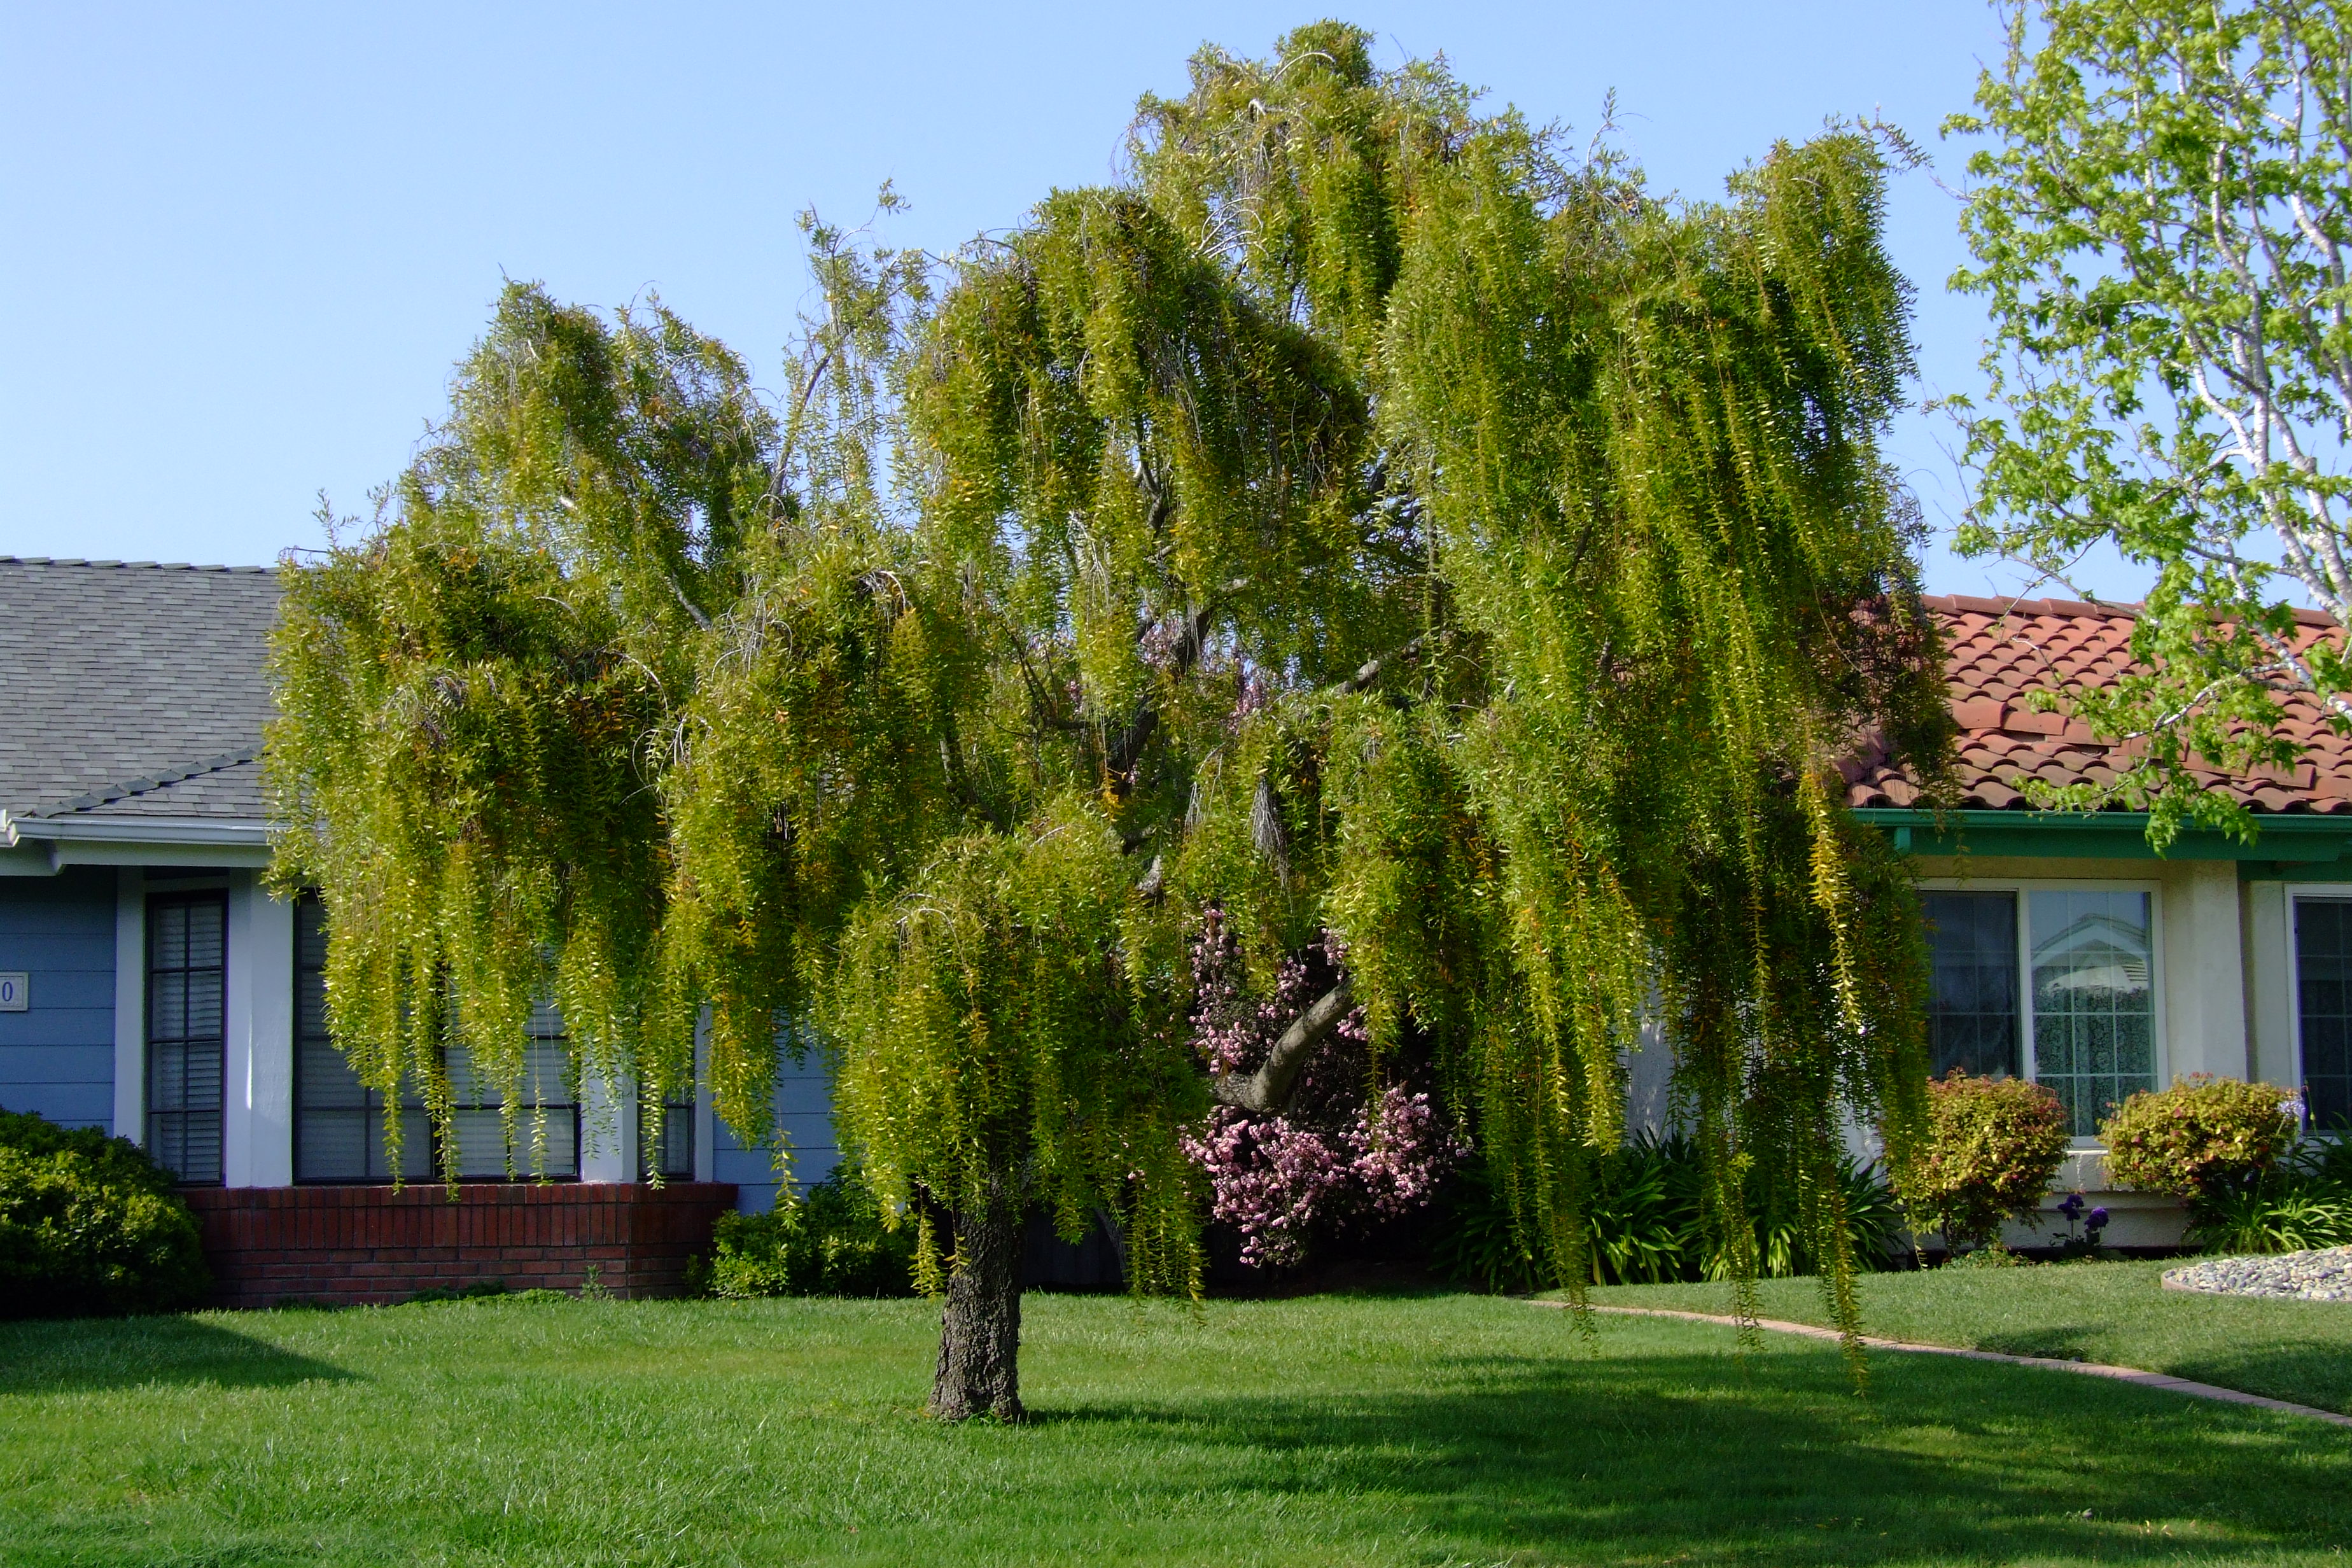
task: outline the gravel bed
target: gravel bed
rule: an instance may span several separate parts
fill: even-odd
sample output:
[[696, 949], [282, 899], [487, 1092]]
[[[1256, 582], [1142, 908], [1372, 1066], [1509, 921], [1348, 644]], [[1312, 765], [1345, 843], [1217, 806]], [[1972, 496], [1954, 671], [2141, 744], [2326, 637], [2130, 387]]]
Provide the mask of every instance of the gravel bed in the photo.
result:
[[2352, 1246], [2263, 1257], [2235, 1257], [2214, 1258], [2165, 1271], [2161, 1279], [2168, 1289], [2276, 1298], [2352, 1302]]

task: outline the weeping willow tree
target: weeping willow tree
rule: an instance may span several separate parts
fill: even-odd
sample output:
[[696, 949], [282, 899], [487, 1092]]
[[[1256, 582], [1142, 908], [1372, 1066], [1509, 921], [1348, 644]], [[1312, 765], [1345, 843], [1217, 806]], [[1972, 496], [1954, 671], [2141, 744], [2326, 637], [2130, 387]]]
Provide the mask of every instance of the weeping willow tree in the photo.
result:
[[[317, 886], [328, 910], [331, 1026], [370, 1084], [425, 1083], [445, 1138], [450, 1049], [518, 1079], [522, 1017], [541, 996], [563, 1009], [578, 1067], [658, 1102], [702, 1070], [729, 1124], [761, 1139], [783, 1046], [827, 1055], [844, 1142], [923, 1238], [947, 1297], [934, 1409], [1016, 1416], [1020, 1226], [1041, 1207], [1067, 1233], [1113, 1215], [1138, 1289], [1197, 1289], [1199, 1196], [1179, 1140], [1214, 1103], [1278, 1110], [1309, 1055], [1360, 1008], [1374, 1061], [1425, 1057], [1558, 1279], [1588, 1279], [1585, 1191], [1622, 1130], [1624, 1059], [1650, 1030], [1671, 1044], [1681, 1105], [1707, 1152], [1720, 1244], [1752, 1279], [1751, 1191], [1795, 1184], [1842, 1322], [1855, 1321], [1833, 1157], [1845, 1119], [1877, 1126], [1902, 1159], [1923, 1079], [1916, 909], [1900, 865], [1844, 811], [1838, 762], [1868, 741], [1939, 776], [1949, 723], [1910, 559], [1915, 517], [1876, 447], [1909, 365], [1907, 291], [1879, 243], [1885, 156], [1860, 132], [1774, 148], [1713, 204], [1666, 203], [1609, 155], [1572, 159], [1514, 114], [1486, 115], [1440, 65], [1375, 70], [1364, 33], [1319, 23], [1256, 61], [1204, 49], [1185, 98], [1144, 100], [1121, 183], [1052, 195], [1013, 231], [935, 259], [812, 226], [824, 309], [772, 398], [729, 353], [656, 307], [603, 319], [515, 287], [456, 382], [453, 410], [364, 536], [291, 576], [274, 658], [283, 711], [268, 744], [284, 883]], [[1188, 940], [1213, 910], [1258, 976], [1311, 946], [1345, 961], [1249, 1071], [1212, 1072], [1190, 1047]]]

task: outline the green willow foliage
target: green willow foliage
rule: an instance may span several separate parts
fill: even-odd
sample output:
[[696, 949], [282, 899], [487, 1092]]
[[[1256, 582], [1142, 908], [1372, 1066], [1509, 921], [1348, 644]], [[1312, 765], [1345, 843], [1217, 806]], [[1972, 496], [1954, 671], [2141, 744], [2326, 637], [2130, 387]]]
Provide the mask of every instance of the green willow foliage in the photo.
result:
[[[1052, 195], [1017, 229], [937, 261], [812, 229], [826, 304], [772, 409], [726, 352], [656, 309], [602, 322], [517, 288], [457, 382], [455, 410], [367, 537], [293, 576], [275, 658], [285, 709], [268, 752], [290, 880], [316, 882], [331, 916], [330, 1014], [365, 1077], [437, 1076], [451, 1040], [513, 1073], [528, 1000], [552, 990], [588, 1069], [636, 1079], [649, 1101], [689, 1073], [698, 1008], [709, 1007], [709, 1078], [731, 1126], [761, 1134], [780, 1035], [835, 1058], [841, 1127], [882, 1194], [929, 1219], [1043, 1202], [1072, 1230], [1098, 1207], [1121, 1215], [1139, 1289], [1197, 1280], [1197, 1198], [1175, 1137], [1210, 1101], [1188, 1041], [1189, 939], [1213, 903], [1241, 934], [1253, 973], [1336, 934], [1376, 1058], [1426, 1052], [1558, 1278], [1586, 1279], [1584, 1196], [1622, 1129], [1621, 1059], [1649, 1023], [1671, 1038], [1735, 1271], [1754, 1275], [1747, 1173], [1788, 1173], [1817, 1236], [1840, 1238], [1837, 1125], [1853, 1115], [1911, 1147], [1923, 1081], [1916, 910], [1902, 868], [1843, 808], [1838, 759], [1874, 737], [1935, 779], [1949, 742], [1933, 633], [1916, 600], [1912, 512], [1875, 447], [1909, 366], [1908, 291], [1879, 245], [1885, 158], [1860, 132], [1775, 149], [1714, 205], [1670, 205], [1608, 155], [1573, 163], [1513, 114], [1484, 115], [1440, 65], [1374, 69], [1364, 33], [1318, 23], [1260, 62], [1204, 50], [1185, 99], [1145, 100], [1123, 184]], [[1841, 1239], [1822, 1247], [1846, 1321], [1853, 1259]]]

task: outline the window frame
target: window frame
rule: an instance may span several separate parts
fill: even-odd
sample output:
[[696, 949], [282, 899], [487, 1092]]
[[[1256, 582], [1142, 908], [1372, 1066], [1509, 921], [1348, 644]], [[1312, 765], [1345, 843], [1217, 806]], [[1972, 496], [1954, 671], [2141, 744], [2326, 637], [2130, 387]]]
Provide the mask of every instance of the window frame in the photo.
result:
[[[303, 1175], [302, 1148], [307, 1113], [326, 1109], [306, 1105], [305, 1060], [301, 990], [305, 970], [302, 955], [303, 911], [299, 906], [293, 921], [290, 973], [293, 1062], [289, 1114], [294, 1185], [385, 1187], [437, 1183], [451, 1177], [446, 1168], [446, 1142], [423, 1112], [423, 1099], [413, 1100], [405, 1093], [385, 1100], [377, 1089], [362, 1085], [362, 1126], [367, 1147], [365, 1161], [372, 1164], [381, 1151], [381, 1119], [421, 1113], [425, 1169], [415, 1173], [331, 1176]], [[497, 1171], [478, 1173], [457, 1173], [455, 1179], [465, 1184], [558, 1184], [583, 1181], [583, 1102], [578, 1089], [566, 1079], [571, 1100], [518, 1108], [526, 1118], [537, 1110], [566, 1116], [570, 1129], [570, 1170], [537, 1174], [520, 1163], [509, 1174], [502, 1159]], [[452, 1113], [496, 1114], [500, 1102], [476, 1099], [452, 1102]], [[532, 1030], [530, 1039], [563, 1042], [568, 1060], [568, 1039], [561, 1028], [551, 1034]], [[306, 889], [299, 898], [315, 909], [316, 891]]]
[[[188, 1040], [159, 1041], [155, 1036], [155, 986], [158, 976], [155, 924], [159, 910], [174, 905], [211, 904], [219, 909], [221, 939], [219, 1018], [220, 1078], [217, 1104], [211, 1111], [216, 1121], [215, 1176], [192, 1179], [170, 1166], [176, 1184], [185, 1187], [225, 1187], [228, 1181], [228, 998], [231, 966], [231, 893], [227, 879], [209, 876], [148, 885], [141, 896], [140, 1022], [142, 1146], [154, 1153], [160, 1143], [158, 1118], [198, 1114], [184, 1105], [175, 1110], [159, 1110], [155, 1088], [157, 1046], [178, 1043], [184, 1050]], [[173, 973], [189, 973], [184, 966]]]
[[[2285, 884], [2287, 905], [2285, 966], [2288, 993], [2288, 1026], [2292, 1089], [2298, 1096], [2304, 1096], [2307, 1080], [2304, 1050], [2299, 934], [2299, 904], [2306, 898], [2321, 901], [2352, 902], [2352, 883], [2295, 883]], [[2309, 1126], [2307, 1100], [2305, 1121]]]
[[[2152, 1087], [2159, 1088], [2170, 1081], [2169, 1044], [2166, 1003], [2168, 966], [2166, 961], [2163, 884], [2156, 879], [2097, 878], [1985, 878], [1932, 877], [1918, 879], [1920, 891], [2008, 892], [2017, 898], [2017, 941], [2020, 1054], [2025, 1081], [2040, 1083], [2032, 969], [2032, 934], [2029, 894], [2035, 892], [2138, 892], [2147, 897], [2153, 1059], [2151, 1066]], [[2070, 1134], [2070, 1149], [2093, 1152], [2103, 1147], [2095, 1134]], [[2297, 997], [2295, 1021], [2297, 1073], [2300, 1078], [2300, 1016]], [[2347, 885], [2344, 897], [2352, 898], [2352, 885]]]

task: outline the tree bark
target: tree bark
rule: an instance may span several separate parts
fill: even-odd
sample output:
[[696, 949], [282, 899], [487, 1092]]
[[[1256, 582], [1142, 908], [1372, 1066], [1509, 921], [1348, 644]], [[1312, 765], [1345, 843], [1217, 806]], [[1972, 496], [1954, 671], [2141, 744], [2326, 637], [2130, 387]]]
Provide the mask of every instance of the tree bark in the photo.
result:
[[1351, 978], [1345, 977], [1294, 1020], [1270, 1049], [1266, 1061], [1251, 1076], [1219, 1076], [1212, 1079], [1212, 1095], [1217, 1101], [1261, 1115], [1278, 1112], [1287, 1103], [1291, 1090], [1309, 1057], [1333, 1032], [1353, 1006]]
[[961, 1420], [987, 1413], [1009, 1422], [1025, 1418], [1017, 1390], [1023, 1227], [1021, 1208], [1003, 1186], [992, 1186], [987, 1205], [953, 1213], [955, 1263], [948, 1281], [939, 1362], [930, 1403], [931, 1414], [945, 1420]]

